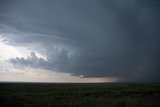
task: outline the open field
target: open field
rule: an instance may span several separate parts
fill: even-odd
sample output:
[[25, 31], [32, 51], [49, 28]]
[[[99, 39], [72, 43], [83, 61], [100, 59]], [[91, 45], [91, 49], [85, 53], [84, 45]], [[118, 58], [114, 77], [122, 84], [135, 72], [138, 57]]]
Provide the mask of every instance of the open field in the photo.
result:
[[0, 107], [160, 107], [160, 84], [158, 83], [145, 83], [141, 84], [133, 83], [112, 83], [90, 84], [76, 84], [44, 83], [0, 83]]

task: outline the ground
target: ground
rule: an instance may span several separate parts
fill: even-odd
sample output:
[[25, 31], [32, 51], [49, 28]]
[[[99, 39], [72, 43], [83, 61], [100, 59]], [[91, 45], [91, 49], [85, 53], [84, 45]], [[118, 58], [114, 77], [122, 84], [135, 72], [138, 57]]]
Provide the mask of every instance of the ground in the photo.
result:
[[0, 107], [160, 107], [160, 84], [158, 83], [96, 83], [88, 84], [90, 83], [82, 84], [76, 84], [70, 83], [66, 84], [60, 83], [0, 83]]

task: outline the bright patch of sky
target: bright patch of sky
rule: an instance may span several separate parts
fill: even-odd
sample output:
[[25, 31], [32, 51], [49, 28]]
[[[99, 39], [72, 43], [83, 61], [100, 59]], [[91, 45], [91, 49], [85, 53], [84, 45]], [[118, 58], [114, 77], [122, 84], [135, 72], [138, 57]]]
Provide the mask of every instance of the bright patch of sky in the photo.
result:
[[[4, 61], [9, 59], [12, 58], [17, 58], [15, 57], [22, 58], [20, 57], [26, 58], [30, 56], [30, 53], [34, 50], [29, 50], [27, 47], [23, 46], [14, 46], [10, 45], [8, 40], [5, 38], [1, 37], [2, 33], [0, 36], [0, 61]], [[46, 59], [45, 56], [44, 56], [37, 52], [35, 52], [36, 56], [40, 58]]]

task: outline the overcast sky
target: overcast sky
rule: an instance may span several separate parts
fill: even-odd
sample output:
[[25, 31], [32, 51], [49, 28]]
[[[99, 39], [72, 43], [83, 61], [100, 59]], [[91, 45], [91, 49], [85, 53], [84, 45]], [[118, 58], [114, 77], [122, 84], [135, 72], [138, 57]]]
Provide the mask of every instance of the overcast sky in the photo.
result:
[[0, 0], [0, 81], [21, 81], [52, 82], [122, 82], [120, 81], [129, 82], [131, 81], [136, 82], [160, 82], [160, 4], [159, 0]]

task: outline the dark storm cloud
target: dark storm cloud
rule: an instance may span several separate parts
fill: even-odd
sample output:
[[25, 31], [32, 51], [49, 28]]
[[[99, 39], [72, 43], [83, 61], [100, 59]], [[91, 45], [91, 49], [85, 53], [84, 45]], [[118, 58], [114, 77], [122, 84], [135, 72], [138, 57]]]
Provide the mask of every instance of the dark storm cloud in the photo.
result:
[[[14, 33], [18, 31], [23, 33], [18, 36], [9, 36], [12, 40], [18, 44], [33, 43], [40, 43], [46, 51], [46, 57], [51, 60], [46, 61], [42, 59], [38, 59], [35, 55], [35, 59], [45, 64], [37, 66], [48, 69], [71, 73], [74, 75], [82, 75], [92, 77], [99, 76], [105, 77], [121, 77], [126, 79], [126, 81], [160, 81], [159, 76], [160, 78], [160, 56], [159, 58], [160, 50], [160, 39], [159, 34], [160, 24], [160, 10], [159, 6], [160, 4], [158, 0], [119, 0], [49, 0], [36, 0], [32, 1], [26, 0], [16, 0], [12, 1], [2, 0], [1, 3], [2, 6], [0, 10], [0, 24], [1, 32], [9, 32]], [[24, 65], [29, 62], [34, 66], [34, 62], [29, 59], [18, 58], [16, 59], [12, 59], [12, 62], [20, 61]], [[57, 46], [61, 50], [65, 50], [64, 58], [61, 55], [57, 59], [53, 56], [60, 54], [60, 51], [54, 50], [53, 46]], [[55, 65], [56, 59], [58, 63]], [[24, 32], [27, 35], [23, 35]], [[64, 62], [63, 64], [58, 62]]]

